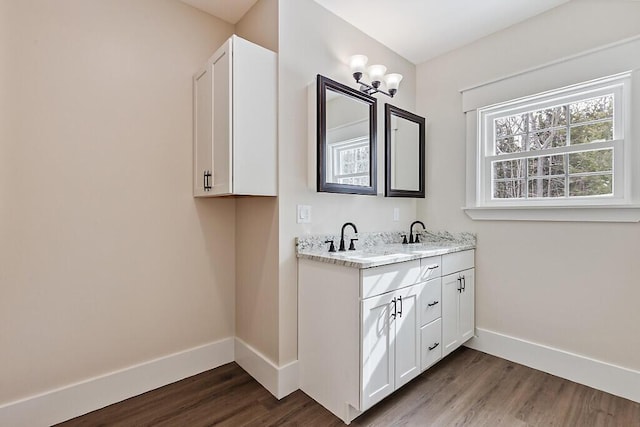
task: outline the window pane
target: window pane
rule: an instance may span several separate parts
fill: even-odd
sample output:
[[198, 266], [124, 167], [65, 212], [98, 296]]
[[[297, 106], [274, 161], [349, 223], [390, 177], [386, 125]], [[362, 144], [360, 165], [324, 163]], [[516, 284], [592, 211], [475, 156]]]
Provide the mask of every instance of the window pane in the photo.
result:
[[569, 176], [569, 194], [571, 197], [582, 196], [591, 196], [612, 194], [612, 174], [604, 174], [600, 175], [577, 176]]
[[529, 131], [535, 131], [555, 127], [562, 126], [567, 124], [566, 111], [566, 106], [560, 106], [536, 111], [529, 113]]
[[613, 170], [613, 149], [605, 149], [603, 150], [597, 150], [573, 153], [569, 154], [569, 173], [573, 174], [595, 172], [609, 172]]
[[537, 157], [528, 159], [528, 177], [537, 177], [553, 175], [564, 175], [565, 171], [564, 160], [564, 155], [545, 156]]
[[493, 162], [493, 175], [494, 179], [500, 179], [525, 178], [525, 159], [516, 159], [518, 160], [513, 160], [497, 162]]
[[519, 135], [517, 136], [509, 137], [498, 139], [496, 142], [496, 155], [507, 153], [521, 152], [526, 150], [525, 143], [526, 135]]
[[368, 166], [369, 150], [368, 146], [360, 146], [362, 147], [354, 148], [342, 149], [338, 151], [338, 165], [339, 175], [344, 175], [358, 173], [364, 173], [368, 172]]
[[529, 179], [529, 198], [561, 197], [565, 197], [565, 179], [563, 175], [562, 177], [542, 178], [535, 178]]
[[565, 127], [560, 129], [551, 129], [544, 131], [529, 134], [529, 150], [536, 150], [553, 148], [566, 146], [567, 133]]
[[571, 124], [608, 118], [613, 118], [614, 109], [613, 105], [614, 101], [614, 96], [612, 94], [604, 96], [585, 100], [574, 103], [570, 105]]
[[571, 127], [571, 144], [574, 145], [600, 141], [609, 141], [613, 139], [613, 120], [607, 120], [602, 122], [588, 124]]
[[502, 137], [525, 133], [527, 130], [527, 114], [521, 114], [505, 117], [499, 118], [495, 120], [495, 127], [496, 137]]
[[494, 188], [493, 197], [497, 199], [503, 199], [524, 198], [525, 179], [517, 179], [519, 180], [495, 181], [494, 184]]

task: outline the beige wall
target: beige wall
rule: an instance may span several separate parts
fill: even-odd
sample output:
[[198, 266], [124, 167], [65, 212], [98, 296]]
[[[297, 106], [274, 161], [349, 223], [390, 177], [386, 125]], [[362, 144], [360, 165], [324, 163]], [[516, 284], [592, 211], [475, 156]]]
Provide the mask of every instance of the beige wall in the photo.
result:
[[239, 36], [262, 46], [275, 52], [278, 52], [278, 27], [279, 23], [278, 14], [278, 0], [259, 0], [242, 18], [235, 26], [235, 31]]
[[234, 27], [174, 0], [46, 1], [0, 0], [0, 242], [0, 404], [234, 335], [235, 200], [194, 200], [191, 195], [191, 76], [232, 32]]
[[[315, 74], [322, 74], [355, 88], [348, 66], [348, 56], [359, 53], [366, 54], [371, 61], [386, 64], [390, 70], [404, 74], [398, 95], [393, 100], [378, 94], [378, 152], [382, 153], [384, 145], [384, 103], [388, 101], [400, 107], [415, 110], [415, 66], [326, 10], [311, 0], [280, 0], [279, 73], [279, 222], [280, 246], [279, 251], [280, 269], [279, 292], [279, 365], [297, 359], [297, 274], [294, 238], [305, 233], [339, 233], [341, 225], [347, 221], [355, 222], [360, 232], [406, 229], [415, 218], [416, 202], [410, 199], [387, 199], [382, 196], [366, 196], [320, 193], [308, 186], [308, 151], [307, 90], [309, 84], [315, 85]], [[312, 224], [296, 224], [296, 204], [312, 205]], [[400, 208], [400, 222], [392, 221], [393, 207]], [[379, 176], [384, 177], [383, 156], [379, 155]]]
[[427, 200], [418, 205], [419, 216], [427, 218], [430, 228], [474, 231], [478, 234], [476, 314], [477, 327], [487, 329], [633, 369], [640, 369], [640, 339], [637, 332], [640, 316], [637, 305], [640, 300], [640, 265], [637, 261], [640, 227], [636, 224], [559, 223], [471, 221], [461, 210], [465, 203], [465, 120], [462, 111], [460, 89], [520, 71], [619, 40], [640, 34], [640, 2], [578, 2], [574, 1], [448, 54], [418, 66], [417, 100], [419, 112], [428, 118], [427, 151]]
[[[235, 335], [272, 361], [278, 361], [278, 241], [278, 198], [266, 198], [246, 197], [237, 199], [236, 204], [237, 213], [236, 220], [236, 322]], [[243, 17], [236, 25], [235, 31], [241, 37], [274, 51], [278, 51], [278, 0], [259, 0]]]

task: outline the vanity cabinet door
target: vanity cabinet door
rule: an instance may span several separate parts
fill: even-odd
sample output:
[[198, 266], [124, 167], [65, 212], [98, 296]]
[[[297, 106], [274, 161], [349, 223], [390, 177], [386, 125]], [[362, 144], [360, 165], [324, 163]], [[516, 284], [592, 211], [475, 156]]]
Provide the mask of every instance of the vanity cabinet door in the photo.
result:
[[475, 302], [475, 269], [471, 268], [463, 271], [461, 273], [463, 281], [463, 291], [459, 294], [460, 301], [459, 328], [459, 332], [461, 343], [465, 342], [469, 339], [473, 337], [475, 328]]
[[397, 315], [395, 321], [395, 387], [396, 389], [407, 383], [421, 372], [420, 356], [421, 358], [420, 337], [420, 295], [423, 285], [415, 285], [397, 292]]
[[447, 355], [457, 348], [474, 335], [475, 322], [474, 305], [475, 283], [474, 276], [474, 269], [472, 268], [457, 273], [451, 274], [442, 278], [442, 327], [443, 357]]
[[361, 405], [360, 410], [366, 410], [394, 391], [395, 369], [394, 332], [396, 317], [396, 293], [388, 293], [383, 295], [366, 299], [362, 303], [362, 350]]
[[460, 277], [458, 273], [454, 273], [443, 277], [442, 280], [442, 338], [443, 346], [442, 353], [443, 357], [455, 350], [461, 344], [458, 332], [459, 302], [460, 300], [459, 296], [461, 289]]
[[362, 302], [362, 403], [361, 410], [367, 409], [412, 379], [419, 375], [421, 351], [420, 344], [420, 293], [424, 285], [421, 284], [367, 299]]

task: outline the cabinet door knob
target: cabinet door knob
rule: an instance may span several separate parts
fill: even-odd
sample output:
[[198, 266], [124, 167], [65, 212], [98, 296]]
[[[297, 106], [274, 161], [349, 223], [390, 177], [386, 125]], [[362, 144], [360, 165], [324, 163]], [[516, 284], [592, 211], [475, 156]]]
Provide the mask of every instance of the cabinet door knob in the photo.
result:
[[439, 346], [439, 343], [435, 342], [433, 346], [429, 346], [428, 349], [430, 351], [434, 350], [435, 348]]
[[426, 304], [430, 307], [432, 307], [438, 304], [439, 302], [440, 301], [435, 301], [431, 303]]

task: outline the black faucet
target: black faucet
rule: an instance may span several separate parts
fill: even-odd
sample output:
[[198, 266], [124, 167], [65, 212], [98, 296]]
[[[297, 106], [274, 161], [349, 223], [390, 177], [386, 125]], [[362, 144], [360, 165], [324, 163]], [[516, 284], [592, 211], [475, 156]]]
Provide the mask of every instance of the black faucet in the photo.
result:
[[413, 225], [420, 224], [424, 230], [426, 229], [425, 224], [420, 221], [415, 221], [411, 224], [410, 229], [410, 233], [409, 244], [414, 243], [420, 243], [419, 238], [419, 234], [417, 233], [416, 232], [415, 239], [414, 241], [413, 229]]
[[[341, 233], [341, 237], [340, 242], [339, 251], [345, 251], [344, 231], [347, 226], [351, 226], [356, 234], [358, 233], [356, 226], [352, 223], [351, 222], [347, 222], [342, 226]], [[350, 243], [349, 250], [355, 250], [354, 241], [359, 240], [356, 238], [352, 238]]]

